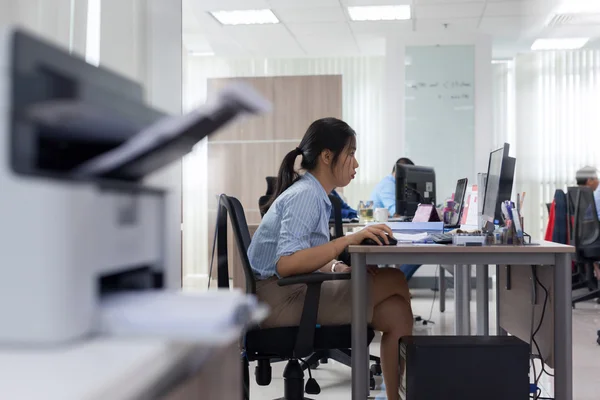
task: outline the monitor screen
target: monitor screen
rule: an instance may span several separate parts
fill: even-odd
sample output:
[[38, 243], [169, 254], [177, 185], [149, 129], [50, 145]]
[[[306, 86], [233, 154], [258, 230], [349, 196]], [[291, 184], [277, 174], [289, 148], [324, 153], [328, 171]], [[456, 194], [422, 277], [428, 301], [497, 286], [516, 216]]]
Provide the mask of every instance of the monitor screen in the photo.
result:
[[487, 222], [495, 223], [497, 215], [496, 214], [497, 206], [500, 190], [501, 178], [504, 159], [508, 157], [509, 144], [505, 144], [504, 147], [491, 152], [489, 161], [486, 186], [484, 197], [482, 216]]
[[436, 195], [435, 188], [435, 171], [429, 167], [396, 164], [396, 215], [406, 217], [413, 217], [419, 204], [433, 204], [435, 207], [435, 199]]
[[468, 181], [467, 177], [462, 179], [458, 180], [454, 196], [454, 200], [453, 213], [451, 224], [458, 224], [461, 216], [466, 192], [467, 188]]

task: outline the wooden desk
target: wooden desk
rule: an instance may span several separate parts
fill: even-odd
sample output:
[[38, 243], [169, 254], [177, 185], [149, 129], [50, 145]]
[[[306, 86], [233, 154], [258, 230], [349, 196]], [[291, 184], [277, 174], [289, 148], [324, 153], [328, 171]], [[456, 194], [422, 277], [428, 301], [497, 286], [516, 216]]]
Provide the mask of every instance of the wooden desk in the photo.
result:
[[[353, 400], [364, 399], [368, 396], [368, 351], [366, 329], [367, 322], [365, 304], [368, 304], [368, 294], [366, 264], [455, 264], [456, 329], [469, 325], [470, 311], [467, 291], [470, 265], [511, 265], [511, 287], [516, 288], [499, 294], [499, 324], [507, 331], [528, 342], [531, 323], [532, 298], [531, 293], [530, 266], [545, 266], [539, 269], [539, 279], [547, 286], [551, 284], [551, 297], [546, 315], [553, 315], [543, 324], [552, 334], [539, 339], [551, 342], [552, 355], [551, 359], [555, 367], [555, 399], [560, 400], [572, 400], [572, 325], [571, 302], [571, 255], [574, 251], [573, 247], [542, 241], [536, 246], [496, 246], [470, 247], [447, 245], [352, 246], [348, 247], [352, 257], [352, 396]], [[543, 292], [538, 290], [538, 306], [543, 300]], [[524, 330], [524, 319], [528, 328]]]

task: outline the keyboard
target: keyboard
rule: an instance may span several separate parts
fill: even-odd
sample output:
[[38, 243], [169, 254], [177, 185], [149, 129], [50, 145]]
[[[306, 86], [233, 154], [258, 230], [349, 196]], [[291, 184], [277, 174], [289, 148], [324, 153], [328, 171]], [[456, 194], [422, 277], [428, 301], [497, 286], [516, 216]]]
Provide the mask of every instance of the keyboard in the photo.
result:
[[444, 233], [434, 233], [429, 235], [428, 239], [432, 241], [437, 244], [452, 244], [453, 242], [453, 236], [452, 234]]

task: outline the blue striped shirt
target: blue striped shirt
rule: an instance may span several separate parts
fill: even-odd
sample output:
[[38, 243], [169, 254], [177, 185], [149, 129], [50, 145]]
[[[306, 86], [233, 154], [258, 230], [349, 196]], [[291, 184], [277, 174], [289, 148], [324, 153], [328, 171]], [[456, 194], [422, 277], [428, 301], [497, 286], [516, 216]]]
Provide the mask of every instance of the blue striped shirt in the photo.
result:
[[330, 240], [329, 229], [329, 221], [332, 205], [325, 190], [318, 180], [308, 172], [286, 190], [276, 199], [263, 218], [259, 227], [252, 238], [248, 253], [250, 263], [257, 279], [266, 279], [278, 274], [276, 268], [277, 263], [282, 256], [289, 256], [301, 250], [326, 244]]

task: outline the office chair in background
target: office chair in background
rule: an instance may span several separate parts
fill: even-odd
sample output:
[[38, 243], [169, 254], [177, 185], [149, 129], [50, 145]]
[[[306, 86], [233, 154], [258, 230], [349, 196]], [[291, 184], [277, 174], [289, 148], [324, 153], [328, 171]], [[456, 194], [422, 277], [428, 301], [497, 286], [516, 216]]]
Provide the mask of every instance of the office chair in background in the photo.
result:
[[[575, 297], [572, 302], [574, 308], [576, 303], [596, 299], [600, 299], [600, 290], [597, 286], [597, 280], [593, 274], [593, 264], [600, 261], [600, 221], [598, 216], [593, 192], [591, 188], [583, 187], [568, 187], [569, 214], [573, 215], [572, 224], [572, 228], [570, 232], [571, 243], [576, 249], [576, 263], [585, 266], [585, 285], [579, 287], [587, 287], [591, 290], [590, 293]], [[568, 221], [571, 222], [570, 216]]]
[[[311, 376], [305, 387], [303, 371], [309, 368], [309, 361], [305, 362], [302, 359], [321, 352], [337, 349], [349, 349], [351, 345], [351, 325], [327, 326], [317, 325], [317, 319], [321, 285], [328, 281], [350, 279], [350, 274], [316, 272], [279, 279], [278, 286], [305, 284], [307, 288], [303, 310], [299, 326], [268, 328], [253, 327], [245, 334], [242, 352], [242, 361], [244, 381], [244, 399], [250, 399], [249, 368], [249, 361], [257, 361], [255, 372], [256, 382], [263, 387], [271, 383], [271, 362], [287, 361], [284, 373], [284, 400], [304, 400], [304, 392], [311, 394], [320, 394], [320, 387]], [[219, 288], [229, 288], [229, 280], [227, 250], [227, 217], [229, 216], [246, 281], [246, 293], [256, 295], [256, 281], [248, 259], [247, 252], [251, 239], [242, 205], [237, 199], [223, 194], [219, 199], [219, 207], [217, 220], [218, 284]], [[368, 344], [372, 341], [375, 332], [370, 328], [365, 326], [368, 331]], [[302, 366], [299, 361], [303, 361]]]

